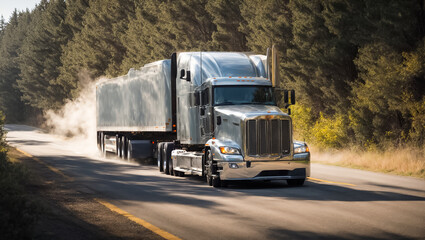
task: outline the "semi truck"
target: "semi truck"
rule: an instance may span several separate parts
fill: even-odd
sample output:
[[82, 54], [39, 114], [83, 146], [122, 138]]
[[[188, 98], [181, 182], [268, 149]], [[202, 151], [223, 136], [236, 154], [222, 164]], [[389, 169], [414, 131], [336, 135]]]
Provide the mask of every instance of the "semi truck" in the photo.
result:
[[160, 172], [176, 176], [197, 175], [204, 177], [209, 185], [222, 188], [233, 181], [250, 180], [286, 180], [288, 185], [301, 186], [310, 174], [310, 154], [307, 144], [293, 140], [291, 117], [277, 106], [276, 102], [282, 100], [286, 108], [295, 103], [295, 92], [279, 89], [277, 54], [273, 48], [272, 54], [268, 49], [267, 55], [237, 52], [187, 52], [173, 53], [170, 59], [162, 60], [147, 64], [139, 69], [130, 69], [127, 75], [102, 81], [96, 85], [96, 104], [97, 144], [103, 155], [110, 151], [122, 159], [141, 158], [155, 158]]

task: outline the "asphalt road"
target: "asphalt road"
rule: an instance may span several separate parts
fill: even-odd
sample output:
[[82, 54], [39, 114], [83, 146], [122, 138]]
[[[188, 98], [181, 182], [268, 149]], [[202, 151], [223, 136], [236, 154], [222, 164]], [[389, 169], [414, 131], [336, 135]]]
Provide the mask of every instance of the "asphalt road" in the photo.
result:
[[355, 239], [425, 239], [425, 180], [396, 176], [331, 166], [312, 164], [312, 180], [307, 181], [303, 187], [288, 187], [284, 181], [265, 183], [245, 183], [218, 189], [211, 188], [200, 177], [174, 177], [159, 173], [156, 167], [126, 162], [115, 159], [103, 159], [94, 152], [94, 144], [83, 140], [71, 141], [44, 133], [32, 127], [17, 125], [7, 125], [8, 132], [7, 139], [9, 144], [37, 157], [48, 164], [56, 168], [97, 194], [103, 199], [136, 216], [158, 227], [183, 239]]

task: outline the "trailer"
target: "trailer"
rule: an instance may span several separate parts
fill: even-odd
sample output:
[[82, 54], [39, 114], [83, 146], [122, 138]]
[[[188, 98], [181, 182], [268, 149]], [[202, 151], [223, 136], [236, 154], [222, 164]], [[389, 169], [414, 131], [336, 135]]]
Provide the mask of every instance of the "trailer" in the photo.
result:
[[[291, 116], [277, 107], [276, 101], [282, 92], [285, 107], [295, 103], [295, 92], [278, 89], [277, 58], [276, 54], [260, 55], [236, 52], [182, 52], [173, 54], [170, 59], [150, 63], [139, 69], [130, 69], [127, 75], [107, 80], [97, 84], [96, 88], [97, 144], [102, 153], [111, 152], [124, 159], [139, 158], [155, 158], [160, 172], [176, 176], [195, 175], [204, 176], [209, 185], [216, 187], [225, 186], [231, 181], [250, 180], [287, 180], [289, 185], [302, 185], [310, 173], [310, 154], [306, 143], [293, 141]], [[269, 68], [271, 57], [273, 67]]]

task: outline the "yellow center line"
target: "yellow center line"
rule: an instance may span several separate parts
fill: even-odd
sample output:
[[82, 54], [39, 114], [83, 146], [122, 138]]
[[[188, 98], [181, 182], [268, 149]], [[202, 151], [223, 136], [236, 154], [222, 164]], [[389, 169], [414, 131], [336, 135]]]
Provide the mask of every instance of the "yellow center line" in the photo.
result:
[[321, 182], [336, 184], [351, 186], [356, 186], [356, 185], [348, 183], [340, 182], [331, 181], [325, 180], [314, 178], [308, 177], [309, 181], [310, 180]]
[[[93, 199], [103, 205], [112, 211], [117, 213], [142, 226], [150, 230], [156, 234], [168, 240], [182, 240], [176, 236], [169, 233], [149, 223], [142, 219], [138, 218], [108, 202], [98, 199]], [[58, 169], [47, 164], [41, 160], [24, 151], [20, 149], [16, 148], [17, 150], [26, 156], [31, 158], [50, 169], [52, 171], [60, 175], [69, 180], [73, 180], [74, 179], [66, 175], [61, 171]]]
[[20, 152], [26, 156], [31, 158], [39, 163], [43, 165], [52, 171], [60, 175], [66, 179], [70, 181], [71, 181], [75, 180], [73, 178], [68, 176], [58, 169], [54, 167], [49, 165], [36, 157], [35, 157], [28, 153], [20, 149], [16, 148], [16, 150]]
[[106, 207], [112, 211], [117, 213], [140, 225], [146, 228], [160, 236], [168, 240], [182, 240], [176, 236], [161, 229], [144, 220], [134, 216], [127, 212], [108, 202], [98, 199], [93, 199]]

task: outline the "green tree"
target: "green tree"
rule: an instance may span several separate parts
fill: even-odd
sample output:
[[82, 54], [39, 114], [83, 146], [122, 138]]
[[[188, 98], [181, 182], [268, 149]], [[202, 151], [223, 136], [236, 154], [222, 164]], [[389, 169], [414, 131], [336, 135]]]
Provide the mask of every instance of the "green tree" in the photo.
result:
[[162, 1], [146, 0], [137, 5], [135, 17], [130, 21], [128, 29], [126, 33], [123, 37], [123, 42], [126, 49], [126, 54], [121, 67], [122, 73], [126, 73], [130, 67], [139, 67], [146, 63], [156, 60], [167, 58], [174, 52], [179, 51], [213, 50], [212, 35], [216, 30], [216, 26], [213, 22], [213, 18], [204, 6], [209, 2], [205, 0], [175, 1], [166, 0]]
[[[421, 55], [423, 51], [421, 47], [424, 33], [419, 26], [424, 26], [423, 7], [419, 6], [420, 1], [365, 1], [365, 13], [364, 22], [369, 25], [370, 33], [359, 30], [358, 39], [366, 39], [366, 34], [370, 38], [368, 43], [359, 40], [359, 53], [355, 61], [358, 72], [358, 77], [353, 85], [352, 94], [353, 94], [351, 115], [351, 122], [357, 141], [369, 143], [380, 143], [386, 141], [390, 141], [394, 143], [412, 140], [423, 143], [423, 138], [418, 136], [423, 133], [423, 108], [424, 84], [423, 67], [417, 67], [423, 62]], [[420, 42], [419, 47], [415, 48]]]
[[42, 1], [33, 12], [34, 18], [31, 24], [31, 29], [21, 48], [21, 52], [19, 58], [21, 73], [21, 79], [17, 81], [19, 88], [23, 94], [23, 100], [33, 107], [45, 110], [53, 108], [54, 109], [59, 108], [64, 102], [64, 98], [68, 95], [61, 87], [54, 83], [59, 74], [59, 68], [61, 64], [60, 58], [62, 53], [62, 46], [68, 42], [71, 36], [70, 28], [65, 22], [65, 16], [66, 4], [64, 0], [53, 0], [51, 1]]
[[3, 36], [1, 40], [0, 53], [0, 109], [6, 116], [8, 122], [22, 121], [27, 108], [26, 108], [21, 100], [22, 93], [16, 88], [16, 82], [20, 77], [21, 69], [19, 68], [18, 59], [21, 47], [29, 29], [29, 24], [31, 20], [31, 16], [29, 12], [18, 13], [15, 9], [9, 22], [5, 27], [3, 32]]
[[3, 15], [1, 15], [0, 18], [0, 43], [2, 38], [3, 37], [6, 25], [5, 21], [3, 17]]
[[145, 0], [138, 3], [136, 9], [134, 18], [131, 19], [129, 23], [128, 29], [122, 37], [122, 41], [126, 51], [121, 67], [122, 73], [126, 73], [131, 68], [137, 68], [141, 67], [145, 64], [154, 61], [170, 57], [171, 53], [175, 51], [171, 40], [172, 34], [168, 25], [170, 24], [163, 18], [164, 10], [167, 6], [167, 1], [149, 0]]
[[198, 50], [205, 51], [211, 49], [212, 34], [216, 31], [216, 26], [213, 22], [213, 18], [209, 12], [205, 8], [209, 0], [189, 0], [187, 1], [168, 1], [167, 5], [163, 5], [163, 18], [168, 23], [165, 27], [170, 31], [171, 35], [169, 41], [171, 42], [174, 49], [180, 51], [194, 51]]
[[245, 34], [239, 31], [239, 27], [245, 22], [241, 14], [240, 6], [244, 0], [209, 0], [205, 7], [207, 12], [211, 15], [213, 23], [216, 25], [217, 30], [212, 33], [212, 49], [219, 51], [247, 51], [246, 43]]
[[241, 2], [240, 9], [243, 19], [240, 23], [239, 29], [246, 35], [247, 45], [251, 51], [258, 53], [265, 53], [267, 48], [271, 47], [275, 43], [280, 49], [282, 59], [285, 59], [286, 55], [286, 50], [290, 45], [290, 41], [293, 39], [291, 26], [292, 20], [292, 14], [289, 8], [289, 0], [273, 0], [269, 1], [255, 0], [245, 0]]
[[103, 75], [110, 76], [116, 76], [122, 73], [120, 69], [121, 63], [126, 51], [121, 39], [127, 29], [129, 19], [134, 13], [134, 4], [133, 0], [117, 0], [109, 1], [107, 5], [103, 0], [91, 0], [90, 7], [83, 16], [83, 27], [65, 47], [61, 60], [63, 65], [60, 69], [60, 75], [57, 79], [56, 83], [60, 85], [66, 92], [70, 93], [70, 97], [75, 97], [79, 91], [79, 77], [83, 74], [87, 75], [92, 78], [96, 78]]
[[289, 4], [292, 15], [292, 31], [293, 35], [292, 46], [287, 50], [288, 56], [284, 63], [285, 69], [283, 76], [287, 84], [298, 92], [299, 99], [302, 104], [312, 107], [313, 114], [318, 118], [320, 111], [327, 116], [346, 111], [350, 104], [348, 98], [350, 91], [349, 83], [355, 79], [356, 73], [353, 59], [355, 58], [356, 48], [340, 36], [336, 35], [336, 31], [330, 31], [327, 25], [327, 21], [337, 21], [338, 17], [332, 16], [330, 20], [325, 18], [326, 3], [319, 1], [298, 2], [294, 1]]
[[89, 4], [90, 0], [67, 0], [66, 3], [66, 15], [65, 20], [67, 24], [68, 24], [74, 35], [81, 31], [83, 27], [83, 17], [89, 7]]

